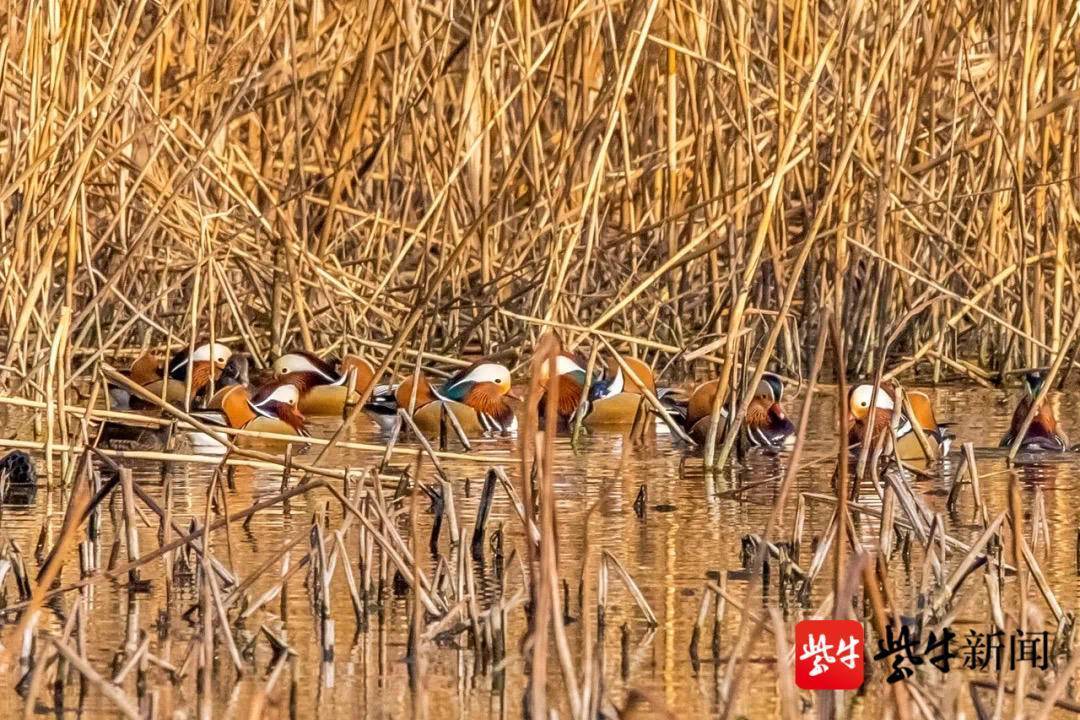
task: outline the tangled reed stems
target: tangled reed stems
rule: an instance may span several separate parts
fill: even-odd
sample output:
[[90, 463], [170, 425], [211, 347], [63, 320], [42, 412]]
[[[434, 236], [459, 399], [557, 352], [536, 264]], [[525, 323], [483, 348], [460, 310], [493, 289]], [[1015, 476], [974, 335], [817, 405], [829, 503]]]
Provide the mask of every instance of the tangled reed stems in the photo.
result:
[[[591, 718], [604, 706], [604, 635], [610, 570], [623, 581], [649, 625], [656, 617], [620, 560], [604, 551], [587, 581], [597, 599], [578, 659], [564, 636], [551, 466], [553, 434], [528, 417], [521, 445], [520, 488], [497, 466], [487, 480], [504, 488], [528, 540], [498, 560], [518, 584], [481, 610], [472, 587], [481, 559], [460, 551], [464, 528], [434, 449], [413, 452], [438, 469], [438, 484], [400, 474], [390, 496], [383, 466], [362, 477], [312, 466], [296, 485], [291, 455], [250, 460], [283, 476], [279, 495], [230, 513], [222, 468], [209, 487], [205, 517], [181, 528], [110, 455], [92, 448], [87, 426], [107, 372], [147, 348], [170, 353], [204, 339], [229, 341], [263, 366], [287, 348], [369, 354], [393, 373], [480, 356], [503, 357], [524, 370], [542, 332], [555, 327], [569, 344], [605, 344], [676, 374], [710, 371], [722, 379], [716, 410], [769, 368], [821, 384], [830, 369], [837, 381], [911, 373], [992, 383], [1021, 368], [1049, 365], [1063, 383], [1076, 363], [1077, 84], [1079, 13], [1071, 3], [777, 2], [480, 3], [166, 0], [39, 0], [0, 7], [0, 386], [7, 397], [44, 406], [47, 436], [40, 444], [51, 480], [58, 456], [68, 512], [35, 583], [17, 545], [0, 550], [0, 584], [12, 577], [20, 598], [5, 610], [21, 631], [0, 636], [17, 660], [29, 714], [48, 676], [93, 687], [129, 718], [155, 713], [154, 694], [130, 697], [124, 678], [154, 673], [211, 683], [215, 662], [248, 673], [252, 646], [274, 651], [252, 718], [298, 674], [292, 648], [268, 623], [246, 637], [241, 622], [277, 599], [287, 616], [287, 583], [303, 568], [321, 641], [331, 659], [337, 625], [328, 608], [340, 565], [359, 627], [396, 574], [410, 604], [409, 668], [423, 715], [424, 651], [436, 638], [466, 634], [493, 674], [505, 673], [507, 613], [530, 607], [528, 706], [536, 718], [548, 711], [546, 652], [558, 663], [570, 715]], [[908, 486], [900, 463], [879, 474], [880, 446], [849, 489], [843, 448], [837, 463], [844, 481], [836, 497], [801, 493], [790, 545], [781, 545], [783, 502], [752, 544], [754, 582], [767, 577], [770, 557], [793, 582], [810, 586], [833, 555], [830, 598], [813, 616], [847, 614], [862, 586], [879, 636], [898, 612], [889, 593], [887, 558], [914, 536], [927, 548], [920, 623], [938, 622], [976, 566], [983, 569], [996, 625], [1006, 626], [1001, 589], [1011, 571], [1024, 591], [1008, 623], [1028, 621], [1027, 580], [1033, 579], [1063, 638], [1071, 628], [1025, 539], [1022, 506], [1014, 485], [1008, 509], [988, 515], [970, 447], [965, 468], [983, 531], [973, 543], [951, 536]], [[200, 633], [172, 659], [154, 653], [136, 623], [111, 677], [86, 660], [87, 587], [107, 577], [141, 591], [140, 568], [160, 560], [169, 592], [178, 565], [194, 574]], [[714, 602], [714, 654], [728, 713], [737, 706], [744, 654], [763, 633], [775, 633], [777, 657], [789, 653], [779, 617], [732, 595], [722, 577], [702, 595], [692, 655]], [[309, 528], [245, 580], [229, 569], [230, 524], [309, 493], [332, 498], [339, 516], [316, 513]], [[434, 571], [416, 560], [420, 492], [450, 515], [450, 547]], [[829, 531], [801, 567], [802, 509], [811, 502], [836, 504]], [[914, 682], [892, 691], [897, 716], [929, 715], [926, 687]], [[112, 518], [113, 563], [100, 568], [101, 503], [108, 497], [124, 509]], [[851, 517], [881, 520], [879, 555], [857, 543]], [[727, 612], [740, 612], [738, 643], [725, 660], [715, 640]], [[141, 551], [133, 527], [158, 515], [158, 549]], [[80, 578], [53, 589], [51, 579], [78, 546]], [[68, 603], [62, 628], [41, 629], [45, 601]], [[996, 697], [1033, 698], [1022, 674]], [[809, 407], [782, 494], [792, 493]], [[722, 465], [732, 450], [733, 433], [717, 455], [710, 436], [705, 460]], [[1060, 681], [1038, 700], [1069, 710]], [[797, 715], [790, 676], [782, 676], [784, 713]], [[859, 488], [874, 487], [882, 510], [856, 503]], [[650, 700], [630, 693], [624, 711]], [[485, 510], [472, 532], [483, 544]], [[205, 692], [197, 712], [212, 712]]]
[[831, 307], [850, 338], [844, 357], [850, 374], [873, 372], [879, 352], [940, 377], [986, 377], [1051, 362], [1076, 311], [1071, 226], [1075, 219], [1076, 12], [1064, 2], [1002, 6], [853, 3], [827, 8], [804, 3], [559, 4], [269, 3], [247, 6], [213, 2], [144, 2], [50, 2], [10, 6], [3, 14], [0, 182], [0, 335], [6, 342], [0, 376], [15, 393], [42, 393], [54, 349], [66, 388], [78, 379], [71, 371], [148, 346], [183, 347], [193, 335], [230, 338], [263, 363], [288, 347], [385, 353], [387, 347], [415, 348], [423, 328], [428, 352], [453, 357], [523, 352], [548, 322], [563, 323], [573, 343], [594, 332], [616, 333], [623, 350], [683, 362], [717, 350], [730, 376], [744, 343], [779, 369], [800, 374], [824, 307]]

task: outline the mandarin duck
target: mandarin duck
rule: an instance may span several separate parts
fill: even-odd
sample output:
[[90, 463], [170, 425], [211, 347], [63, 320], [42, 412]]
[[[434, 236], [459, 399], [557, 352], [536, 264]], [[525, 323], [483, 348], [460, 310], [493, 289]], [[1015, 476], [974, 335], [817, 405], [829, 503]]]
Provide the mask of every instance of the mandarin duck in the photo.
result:
[[[774, 373], [766, 372], [762, 377], [747, 408], [743, 426], [743, 433], [750, 446], [776, 450], [793, 445], [796, 428], [783, 411], [782, 403], [784, 386], [782, 379]], [[706, 439], [711, 420], [711, 415], [720, 380], [714, 379], [699, 384], [684, 396], [669, 390], [661, 390], [660, 399], [672, 416], [692, 438], [700, 442]], [[721, 437], [728, 424], [728, 407], [721, 407]]]
[[[872, 441], [879, 433], [886, 432], [892, 422], [897, 395], [896, 386], [889, 382], [882, 382], [875, 400], [872, 384], [862, 384], [852, 388], [849, 394], [849, 446], [858, 446], [869, 436]], [[943, 457], [948, 454], [953, 438], [946, 425], [938, 422], [930, 399], [924, 392], [904, 390], [914, 415], [932, 447]], [[909, 418], [902, 412], [896, 434], [896, 456], [903, 460], [923, 460], [925, 456]], [[873, 430], [868, 433], [867, 423], [872, 403], [875, 407]]]
[[[187, 397], [186, 392], [188, 379], [190, 374], [192, 400], [210, 385], [212, 379], [216, 382], [232, 356], [232, 350], [227, 346], [220, 343], [198, 345], [191, 354], [185, 350], [171, 357], [164, 374], [161, 360], [149, 353], [145, 353], [135, 360], [126, 375], [131, 381], [140, 385], [153, 395], [175, 405], [183, 405]], [[122, 410], [152, 406], [129, 392], [126, 388], [109, 385], [109, 398], [113, 409]]]
[[[295, 351], [278, 358], [273, 364], [272, 369], [276, 380], [286, 378], [300, 390], [299, 410], [308, 415], [341, 415], [346, 406], [356, 402], [374, 379], [374, 369], [368, 361], [356, 355], [347, 355], [339, 362], [325, 360], [305, 351]], [[356, 377], [353, 394], [349, 395], [348, 380], [351, 371]]]
[[[558, 424], [564, 428], [569, 427], [582, 399], [582, 392], [586, 382], [586, 369], [587, 361], [578, 353], [559, 352], [555, 357], [554, 380], [551, 376], [551, 362], [545, 361], [539, 365], [539, 383], [542, 389], [537, 400], [537, 410], [541, 428], [543, 425], [547, 406], [546, 395], [549, 389], [557, 385], [558, 390], [557, 405]], [[595, 394], [595, 382], [599, 377], [594, 373], [594, 381], [590, 392]]]
[[507, 398], [516, 398], [511, 392], [511, 378], [509, 370], [500, 364], [481, 362], [460, 370], [436, 387], [422, 374], [408, 377], [398, 385], [377, 386], [364, 409], [377, 418], [377, 422], [385, 429], [392, 427], [399, 408], [413, 407], [412, 418], [421, 432], [433, 434], [439, 432], [443, 407], [453, 413], [467, 435], [514, 431], [517, 425], [514, 411]]
[[[1068, 445], [1068, 437], [1059, 425], [1049, 404], [1043, 403], [1038, 407], [1024, 436], [1021, 447], [1026, 450], [1064, 451]], [[1000, 442], [1000, 447], [1009, 447], [1013, 444], [1022, 424], [1041, 389], [1045, 379], [1041, 372], [1033, 371], [1025, 374], [1024, 381], [1024, 393], [1014, 412], [1009, 430]]]
[[[192, 416], [211, 428], [215, 426], [264, 433], [309, 437], [305, 424], [305, 418], [298, 409], [300, 392], [296, 385], [286, 382], [270, 382], [251, 394], [244, 385], [232, 385], [224, 391], [220, 401], [220, 410], [193, 411]], [[216, 438], [203, 432], [191, 429], [192, 444], [198, 448], [225, 448]], [[271, 444], [282, 441], [241, 436], [235, 439], [238, 445]]]

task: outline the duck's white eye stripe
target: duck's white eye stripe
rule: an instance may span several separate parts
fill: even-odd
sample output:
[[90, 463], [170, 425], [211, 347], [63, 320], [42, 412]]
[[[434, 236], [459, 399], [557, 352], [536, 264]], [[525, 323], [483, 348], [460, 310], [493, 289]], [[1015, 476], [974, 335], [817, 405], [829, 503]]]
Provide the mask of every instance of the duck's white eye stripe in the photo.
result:
[[191, 355], [191, 359], [196, 362], [208, 362], [214, 359], [221, 358], [228, 359], [231, 355], [231, 350], [225, 345], [218, 343], [206, 344], [197, 347]]
[[293, 385], [288, 384], [277, 388], [270, 394], [264, 402], [271, 401], [279, 402], [289, 404], [295, 404], [298, 400], [299, 394], [297, 388]]
[[305, 356], [297, 353], [289, 353], [279, 358], [274, 364], [275, 372], [279, 375], [284, 375], [293, 372], [312, 372], [329, 381], [333, 381], [338, 378], [332, 376], [315, 364], [312, 360]]
[[492, 383], [500, 384], [505, 380], [508, 384], [510, 381], [509, 371], [501, 365], [493, 363], [483, 363], [474, 368], [447, 389], [450, 390], [468, 382], [477, 383], [489, 382]]

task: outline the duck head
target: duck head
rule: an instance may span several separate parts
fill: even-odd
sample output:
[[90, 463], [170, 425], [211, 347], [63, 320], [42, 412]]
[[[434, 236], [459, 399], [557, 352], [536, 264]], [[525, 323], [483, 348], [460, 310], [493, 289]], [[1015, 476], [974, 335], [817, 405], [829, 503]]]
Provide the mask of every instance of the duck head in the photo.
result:
[[1035, 399], [1040, 392], [1045, 381], [1045, 377], [1042, 371], [1036, 370], [1025, 373], [1024, 378], [1024, 386], [1030, 398]]
[[794, 425], [786, 415], [781, 404], [783, 393], [783, 382], [779, 376], [766, 372], [762, 377], [756, 389], [755, 394], [747, 413], [747, 425], [751, 433], [756, 433], [770, 445], [782, 443], [796, 432]]
[[437, 393], [442, 398], [462, 403], [472, 408], [477, 412], [495, 419], [501, 427], [506, 428], [512, 423], [514, 416], [513, 410], [506, 398], [515, 396], [511, 392], [511, 376], [507, 367], [494, 363], [480, 363], [462, 371], [445, 382]]
[[492, 363], [479, 363], [463, 370], [446, 381], [439, 390], [439, 395], [445, 398], [459, 402], [465, 402], [468, 396], [479, 389], [500, 397], [509, 394], [511, 389], [511, 378], [509, 370], [500, 364]]
[[776, 374], [766, 371], [763, 375], [756, 391], [757, 396], [769, 399], [774, 403], [781, 403], [783, 395], [783, 383], [781, 378]]
[[863, 384], [853, 388], [849, 396], [849, 410], [853, 418], [861, 422], [865, 422], [869, 414], [872, 405], [876, 406], [877, 410], [874, 414], [878, 417], [888, 417], [895, 407], [893, 399], [882, 386], [875, 397], [873, 385]]
[[250, 361], [249, 356], [245, 353], [233, 353], [225, 365], [218, 380], [218, 387], [227, 387], [237, 385], [248, 385], [250, 382]]
[[[575, 383], [581, 387], [585, 386], [586, 371], [582, 362], [577, 358], [560, 352], [555, 359], [555, 377], [565, 378]], [[545, 386], [551, 381], [551, 368], [549, 362], [542, 362], [539, 372], [541, 384]]]
[[[558, 393], [558, 415], [565, 422], [577, 412], [587, 378], [586, 367], [587, 363], [581, 355], [560, 352], [554, 356], [554, 375], [552, 375], [551, 361], [541, 362], [537, 370], [540, 386], [546, 391], [537, 397], [539, 417], [545, 413], [546, 402], [545, 396], [548, 390], [557, 387]], [[606, 383], [600, 369], [594, 369], [593, 378], [590, 388], [589, 403], [592, 399], [607, 397], [611, 390], [610, 382]]]
[[169, 366], [169, 376], [175, 379], [183, 380], [188, 372], [194, 372], [200, 367], [205, 367], [208, 373], [212, 367], [218, 374], [224, 369], [232, 355], [231, 349], [222, 343], [208, 343], [196, 347], [190, 354], [183, 352], [173, 356]]
[[300, 391], [295, 384], [286, 383], [272, 383], [259, 389], [249, 401], [252, 410], [259, 415], [266, 417], [279, 419], [294, 429], [298, 434], [307, 435], [304, 426], [305, 419], [298, 409]]
[[170, 378], [184, 383], [190, 373], [192, 393], [196, 393], [209, 383], [211, 377], [217, 378], [222, 372], [232, 355], [231, 349], [226, 345], [219, 343], [207, 343], [197, 347], [189, 354], [182, 352], [173, 357], [168, 368], [168, 374]]
[[332, 364], [313, 354], [305, 351], [294, 351], [282, 356], [275, 361], [272, 368], [275, 377], [279, 378], [292, 373], [313, 373], [321, 380], [320, 384], [339, 384], [344, 377]]
[[232, 355], [231, 349], [226, 345], [219, 343], [209, 343], [197, 347], [194, 351], [191, 356], [192, 363], [209, 363], [219, 370], [223, 370], [228, 362]]

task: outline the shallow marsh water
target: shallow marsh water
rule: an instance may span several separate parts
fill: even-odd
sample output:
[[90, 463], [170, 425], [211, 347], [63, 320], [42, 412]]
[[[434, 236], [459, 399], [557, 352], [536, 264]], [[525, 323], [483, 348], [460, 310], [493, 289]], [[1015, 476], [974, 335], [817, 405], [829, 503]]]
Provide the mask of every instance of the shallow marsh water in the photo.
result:
[[[701, 642], [702, 665], [695, 671], [689, 653], [692, 630], [706, 580], [726, 573], [732, 597], [743, 599], [747, 585], [740, 558], [743, 536], [764, 531], [789, 456], [749, 455], [742, 466], [708, 481], [700, 469], [700, 458], [661, 432], [635, 443], [617, 433], [592, 433], [574, 451], [565, 437], [558, 438], [555, 474], [561, 576], [570, 582], [570, 615], [593, 617], [597, 558], [606, 549], [627, 567], [657, 615], [659, 627], [649, 630], [629, 594], [613, 578], [605, 646], [604, 682], [610, 701], [621, 708], [631, 687], [651, 700], [633, 718], [658, 716], [661, 704], [680, 719], [722, 715], [722, 665], [711, 660], [711, 628]], [[244, 625], [254, 635], [262, 622], [284, 635], [299, 654], [296, 712], [302, 718], [396, 718], [413, 716], [416, 709], [405, 662], [408, 615], [406, 599], [391, 596], [382, 612], [372, 613], [368, 630], [357, 634], [347, 586], [338, 572], [332, 594], [337, 639], [333, 661], [324, 664], [302, 572], [288, 584], [286, 618], [276, 600]], [[984, 496], [992, 516], [1008, 506], [1008, 472], [1019, 472], [1025, 509], [1030, 513], [1037, 487], [1045, 494], [1051, 543], [1037, 557], [1063, 609], [1072, 613], [1079, 603], [1075, 506], [1080, 505], [1079, 454], [1005, 470], [1003, 454], [979, 452]], [[160, 562], [152, 562], [142, 574], [154, 584], [150, 593], [130, 595], [121, 585], [101, 581], [90, 588], [92, 620], [87, 629], [91, 663], [107, 675], [116, 652], [141, 629], [150, 636], [152, 653], [180, 665], [195, 627], [181, 616], [198, 599], [181, 588], [173, 608], [164, 608]], [[525, 681], [519, 646], [509, 647], [504, 683], [474, 669], [471, 651], [451, 645], [426, 645], [422, 697], [431, 718], [520, 718]], [[248, 529], [234, 525], [228, 550], [223, 532], [214, 534], [215, 553], [241, 578], [310, 526], [312, 514], [329, 503], [333, 529], [341, 515], [329, 494], [321, 493], [258, 513]], [[1014, 392], [965, 388], [930, 389], [941, 419], [952, 422], [957, 436], [984, 450], [996, 445], [1011, 417]], [[836, 395], [827, 390], [817, 399], [802, 468], [786, 508], [778, 539], [788, 540], [799, 492], [834, 494], [830, 484], [836, 450]], [[779, 716], [775, 644], [767, 633], [751, 651], [731, 717], [767, 718]], [[41, 491], [30, 509], [5, 508], [0, 531], [19, 546], [36, 572], [33, 549], [46, 522], [54, 542], [63, 514], [58, 493]], [[259, 640], [256, 669], [237, 680], [221, 645], [213, 694], [214, 717], [246, 717], [249, 700], [263, 685], [270, 651]], [[970, 492], [964, 490], [956, 514], [946, 512], [946, 495], [959, 459], [956, 453], [944, 465], [944, 479], [914, 479], [915, 492], [945, 519], [950, 534], [967, 542], [979, 533]], [[182, 526], [204, 515], [211, 465], [178, 465], [170, 469], [174, 516]], [[464, 525], [473, 522], [486, 465], [449, 461], [444, 466], [454, 482], [458, 514]], [[279, 473], [239, 467], [227, 499], [233, 512], [279, 491]], [[890, 576], [899, 607], [910, 613], [922, 574], [918, 543], [909, 562], [893, 557]], [[989, 629], [986, 591], [978, 574], [969, 579], [955, 623]], [[196, 710], [193, 672], [180, 685], [157, 681], [158, 708]], [[501, 488], [496, 493], [491, 522], [505, 524], [508, 549], [524, 550], [522, 528]], [[20, 673], [16, 662], [0, 669], [0, 718], [21, 715], [24, 703], [13, 690]], [[809, 566], [811, 540], [825, 531], [832, 507], [808, 502], [800, 565]], [[831, 587], [831, 564], [817, 581], [807, 606], [787, 609], [788, 627], [820, 605]], [[136, 479], [160, 502], [163, 489], [161, 463], [135, 462]], [[326, 466], [366, 468], [379, 462], [379, 454], [347, 450], [323, 459]], [[720, 654], [725, 659], [739, 633], [740, 612], [729, 605], [721, 631]], [[956, 691], [962, 672], [926, 674], [924, 683], [936, 696]], [[289, 717], [288, 673], [271, 698], [265, 717]], [[1080, 428], [1080, 411], [1068, 394], [1053, 399], [1065, 428]], [[82, 718], [114, 717], [110, 702], [93, 692], [82, 703]], [[872, 717], [884, 685], [875, 680], [869, 693], [855, 702], [855, 716]], [[6, 437], [28, 437], [29, 425], [23, 416], [0, 414]], [[517, 454], [516, 438], [477, 441], [478, 452]], [[587, 608], [577, 607], [577, 586], [586, 547], [589, 555]], [[346, 439], [375, 442], [381, 439], [373, 425], [361, 420]], [[424, 502], [419, 555], [432, 567], [426, 546], [431, 519]], [[878, 522], [857, 522], [858, 539], [876, 545]], [[157, 547], [156, 523], [140, 530], [142, 552]], [[521, 637], [525, 621], [520, 607], [510, 615], [512, 643]], [[643, 519], [634, 515], [634, 501], [643, 483], [649, 492]], [[551, 662], [551, 698], [562, 698], [558, 665]], [[102, 566], [107, 564], [113, 524], [105, 521]], [[64, 581], [78, 579], [78, 560], [73, 555], [64, 569]], [[257, 597], [277, 576], [277, 565], [251, 591]], [[510, 567], [505, 578], [510, 593], [520, 585], [520, 571]], [[581, 621], [568, 627], [578, 661]], [[329, 436], [336, 423], [319, 420], [312, 434]], [[787, 401], [788, 413], [796, 419], [803, 399], [797, 395]], [[1050, 624], [1051, 616], [1033, 590], [1033, 603]], [[776, 605], [774, 569], [765, 602]], [[158, 628], [161, 614], [171, 617], [167, 633]], [[69, 693], [64, 702], [74, 710], [79, 698]], [[295, 562], [304, 553], [304, 541], [292, 553]], [[760, 482], [742, 495], [730, 490]], [[506, 465], [516, 483], [517, 465]], [[58, 627], [55, 614], [44, 621]]]

